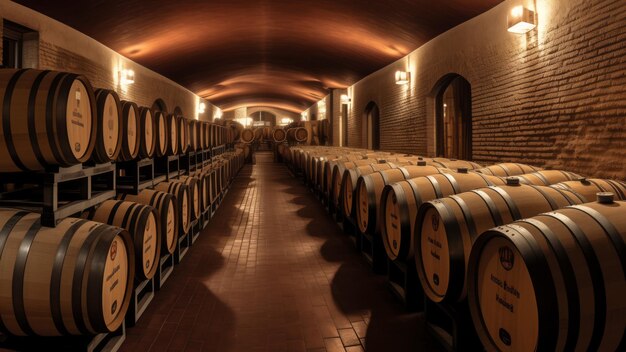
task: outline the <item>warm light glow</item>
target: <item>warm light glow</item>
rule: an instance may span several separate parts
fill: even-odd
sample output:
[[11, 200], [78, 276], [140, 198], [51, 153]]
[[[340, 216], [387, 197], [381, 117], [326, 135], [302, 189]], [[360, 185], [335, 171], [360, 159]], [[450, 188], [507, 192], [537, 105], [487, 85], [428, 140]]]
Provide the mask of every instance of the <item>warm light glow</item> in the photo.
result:
[[289, 124], [293, 122], [293, 119], [288, 117], [283, 117], [280, 121], [280, 125], [284, 126]]
[[308, 117], [308, 116], [307, 112], [302, 112], [301, 116], [301, 120], [304, 121], [306, 121]]
[[322, 100], [318, 102], [318, 113], [321, 114], [325, 114], [326, 112], [326, 104], [324, 100]]
[[206, 109], [206, 104], [204, 103], [200, 103], [198, 107], [198, 112], [202, 114], [203, 113], [205, 113]]
[[534, 12], [525, 8], [521, 6], [516, 6], [518, 7], [513, 8], [508, 18], [508, 31], [512, 33], [519, 34], [524, 34], [532, 30], [536, 27], [535, 20]]
[[409, 83], [410, 79], [410, 72], [404, 71], [397, 71], [395, 75], [396, 84], [400, 85], [404, 85]]
[[133, 84], [135, 80], [135, 74], [133, 70], [129, 69], [123, 69], [119, 71], [120, 83], [124, 85], [126, 85]]
[[219, 108], [215, 107], [214, 111], [214, 115], [213, 118], [216, 119], [221, 119], [223, 115], [223, 111]]
[[252, 125], [253, 119], [250, 117], [243, 117], [245, 118], [240, 118], [234, 119], [238, 122], [245, 127], [248, 127]]
[[351, 100], [349, 96], [346, 94], [342, 94], [340, 98], [341, 103], [344, 104], [350, 104]]

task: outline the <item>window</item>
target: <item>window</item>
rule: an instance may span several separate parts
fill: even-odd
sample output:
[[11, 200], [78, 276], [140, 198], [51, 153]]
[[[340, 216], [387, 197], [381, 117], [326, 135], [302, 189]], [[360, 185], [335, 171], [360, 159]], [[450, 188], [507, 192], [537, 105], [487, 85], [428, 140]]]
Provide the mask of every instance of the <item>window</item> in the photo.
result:
[[2, 65], [7, 68], [22, 68], [22, 63], [23, 37], [21, 32], [12, 29], [8, 26], [6, 24], [3, 30], [2, 47]]

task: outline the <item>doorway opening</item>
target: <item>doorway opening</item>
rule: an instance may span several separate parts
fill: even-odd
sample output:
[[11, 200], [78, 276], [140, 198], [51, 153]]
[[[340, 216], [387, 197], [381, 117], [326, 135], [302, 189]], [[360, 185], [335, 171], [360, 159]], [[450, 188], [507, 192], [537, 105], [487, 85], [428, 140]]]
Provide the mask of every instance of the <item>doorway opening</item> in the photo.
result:
[[372, 102], [367, 104], [363, 117], [362, 132], [362, 147], [369, 149], [376, 150], [380, 149], [380, 112], [378, 107], [376, 103]]
[[436, 88], [438, 91], [435, 98], [436, 112], [436, 156], [455, 159], [472, 160], [472, 110], [471, 85], [465, 78], [457, 74], [450, 74], [443, 77], [439, 82]]

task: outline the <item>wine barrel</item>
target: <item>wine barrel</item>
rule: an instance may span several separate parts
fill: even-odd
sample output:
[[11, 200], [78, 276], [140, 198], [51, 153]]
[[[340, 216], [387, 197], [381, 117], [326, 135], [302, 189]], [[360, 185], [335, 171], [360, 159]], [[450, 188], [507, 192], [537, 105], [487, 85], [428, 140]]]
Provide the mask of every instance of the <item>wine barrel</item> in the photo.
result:
[[285, 130], [282, 128], [275, 128], [272, 132], [272, 138], [274, 142], [281, 143], [285, 141], [287, 137], [286, 134]]
[[170, 133], [168, 127], [168, 123], [166, 117], [163, 112], [158, 111], [154, 112], [155, 127], [156, 141], [155, 152], [154, 156], [159, 157], [166, 156], [168, 152], [168, 148], [170, 144]]
[[287, 130], [287, 140], [291, 142], [296, 142], [301, 143], [306, 142], [309, 136], [308, 130], [302, 127], [297, 127], [295, 128], [291, 128]]
[[201, 142], [201, 135], [199, 125], [200, 127], [200, 121], [196, 120], [189, 120], [189, 129], [190, 133], [189, 138], [190, 150], [195, 151], [200, 150], [202, 149]]
[[98, 131], [96, 135], [96, 143], [92, 155], [92, 160], [96, 163], [107, 163], [117, 159], [122, 147], [122, 134], [123, 130], [122, 125], [123, 123], [122, 118], [121, 105], [118, 94], [113, 91], [105, 89], [98, 89], [95, 91], [96, 107], [96, 114], [97, 118], [96, 122]]
[[191, 216], [191, 220], [199, 219], [202, 211], [201, 186], [198, 178], [194, 177], [184, 176], [180, 176], [178, 180], [171, 180], [174, 182], [181, 182], [188, 186], [190, 192]]
[[82, 219], [68, 218], [60, 220], [55, 228], [42, 227], [39, 214], [11, 209], [0, 209], [0, 299], [3, 303], [0, 307], [0, 330], [8, 334], [19, 336], [35, 336], [88, 335], [116, 331], [122, 324], [130, 302], [135, 270], [133, 244], [128, 232], [123, 229]]
[[180, 235], [185, 235], [189, 231], [191, 223], [190, 194], [188, 186], [181, 182], [161, 182], [155, 186], [155, 189], [161, 191], [166, 192], [174, 196], [179, 219], [180, 219], [178, 228]]
[[202, 144], [204, 149], [207, 149], [211, 147], [210, 142], [209, 129], [210, 131], [210, 123], [206, 122], [202, 122], [201, 125], [201, 136]]
[[121, 151], [117, 159], [119, 161], [128, 161], [136, 159], [139, 154], [141, 142], [140, 132], [141, 130], [140, 121], [138, 111], [138, 106], [134, 103], [127, 101], [122, 101], [122, 146]]
[[626, 319], [624, 300], [626, 265], [626, 201], [611, 202], [603, 199], [599, 202], [576, 205], [516, 222], [487, 231], [476, 240], [469, 259], [468, 286], [468, 301], [473, 322], [481, 341], [487, 350], [516, 351], [622, 351], [626, 350], [624, 334]]
[[476, 172], [488, 175], [504, 177], [521, 175], [535, 172], [543, 170], [540, 168], [529, 165], [518, 163], [501, 163], [478, 169], [474, 170]]
[[381, 195], [385, 186], [396, 182], [422, 176], [427, 176], [442, 173], [441, 169], [434, 166], [426, 165], [407, 165], [407, 166], [374, 172], [370, 174], [360, 176], [357, 181], [354, 194], [357, 207], [356, 212], [356, 222], [359, 229], [362, 233], [377, 234], [380, 232], [380, 224], [379, 215]]
[[159, 264], [161, 239], [157, 226], [157, 214], [155, 208], [151, 206], [133, 202], [121, 200], [108, 200], [99, 205], [97, 208], [89, 212], [89, 220], [116, 226], [126, 229], [133, 240], [133, 244], [135, 261], [135, 277], [139, 282], [151, 279], [155, 274]]
[[178, 154], [183, 154], [187, 152], [189, 148], [190, 143], [189, 138], [190, 140], [190, 135], [189, 124], [187, 119], [181, 116], [176, 116], [175, 118], [178, 124], [178, 143], [179, 141], [178, 150]]
[[558, 170], [541, 170], [533, 173], [513, 176], [519, 178], [521, 183], [529, 185], [547, 186], [558, 183], [568, 181], [576, 180], [581, 178], [581, 176], [570, 172]]
[[350, 161], [343, 161], [337, 162], [333, 169], [332, 173], [331, 182], [332, 184], [330, 192], [333, 205], [337, 210], [342, 211], [343, 209], [343, 197], [342, 199], [343, 192], [342, 188], [343, 182], [343, 177], [346, 170], [352, 168], [356, 166], [362, 166], [377, 162], [375, 158], [368, 158], [366, 159], [361, 159]]
[[244, 128], [241, 132], [241, 141], [244, 143], [250, 143], [254, 142], [255, 136], [254, 132], [252, 129], [248, 128]]
[[166, 116], [166, 125], [168, 138], [167, 151], [167, 155], [179, 155], [179, 147], [180, 143], [179, 139], [180, 135], [179, 128], [179, 121], [174, 114], [170, 114]]
[[[210, 201], [209, 197], [210, 193], [210, 173], [206, 170], [200, 170], [202, 171], [197, 171], [194, 175], [198, 180], [201, 204], [201, 211], [203, 212], [210, 207]], [[181, 176], [181, 179], [184, 179], [185, 176]]]
[[483, 188], [424, 203], [419, 209], [416, 220], [414, 248], [417, 271], [426, 297], [435, 302], [456, 302], [466, 298], [466, 274], [467, 262], [473, 242], [477, 236], [488, 229], [545, 212], [555, 210], [569, 205], [583, 203], [584, 199], [572, 192], [543, 186], [515, 185], [511, 181], [509, 185], [496, 187]]
[[354, 195], [358, 180], [361, 176], [370, 174], [374, 172], [396, 168], [400, 166], [383, 160], [381, 160], [377, 163], [373, 163], [353, 168], [345, 169], [340, 188], [343, 214], [347, 218], [352, 219], [356, 221], [357, 214], [352, 211], [356, 208], [354, 205], [356, 197]]
[[418, 177], [388, 185], [383, 189], [380, 200], [381, 207], [381, 234], [387, 255], [390, 260], [403, 262], [414, 260], [414, 227], [418, 209], [422, 203], [428, 201], [492, 185], [504, 185], [505, 181], [499, 177], [473, 173], [443, 173], [422, 177]]
[[142, 159], [145, 158], [151, 158], [154, 156], [157, 146], [157, 130], [155, 126], [155, 119], [150, 109], [145, 107], [139, 107], [138, 112], [139, 119], [140, 125], [140, 147], [138, 157]]
[[152, 206], [156, 209], [157, 213], [159, 236], [161, 240], [161, 253], [166, 253], [173, 254], [176, 247], [178, 238], [179, 216], [177, 216], [177, 205], [174, 196], [168, 193], [149, 189], [145, 189], [137, 195], [125, 194], [118, 195], [117, 198], [123, 200]]
[[433, 158], [428, 161], [429, 164], [439, 167], [454, 170], [462, 169], [473, 170], [480, 169], [483, 167], [476, 163], [469, 161], [453, 159], [439, 158]]
[[0, 170], [6, 172], [29, 171], [40, 171], [51, 165], [57, 165], [65, 167], [88, 161], [91, 157], [97, 139], [96, 104], [93, 90], [87, 79], [82, 76], [67, 73], [26, 69], [19, 70], [9, 69], [0, 69], [0, 113], [2, 114], [0, 126]]
[[555, 184], [550, 187], [552, 187], [569, 190], [577, 193], [584, 197], [588, 201], [595, 199], [597, 193], [602, 192], [610, 192], [614, 194], [617, 200], [626, 200], [626, 184], [622, 183], [618, 181], [601, 179], [592, 179], [580, 178], [579, 180], [573, 181], [567, 181]]

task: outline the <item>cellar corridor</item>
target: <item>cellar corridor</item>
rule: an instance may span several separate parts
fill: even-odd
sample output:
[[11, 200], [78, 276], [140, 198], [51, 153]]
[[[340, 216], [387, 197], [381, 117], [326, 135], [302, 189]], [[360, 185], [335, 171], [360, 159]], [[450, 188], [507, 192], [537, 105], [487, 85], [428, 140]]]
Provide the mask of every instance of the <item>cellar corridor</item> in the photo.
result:
[[271, 154], [256, 153], [256, 165], [246, 165], [235, 180], [224, 202], [181, 265], [159, 293], [137, 325], [127, 331], [127, 339], [122, 347], [123, 351], [413, 351], [437, 350], [431, 337], [425, 333], [420, 314], [405, 314], [386, 286], [384, 277], [375, 275], [355, 250], [351, 241], [332, 220], [312, 194], [296, 179], [292, 177], [283, 163], [273, 163]]

